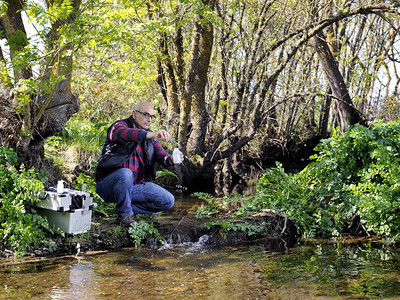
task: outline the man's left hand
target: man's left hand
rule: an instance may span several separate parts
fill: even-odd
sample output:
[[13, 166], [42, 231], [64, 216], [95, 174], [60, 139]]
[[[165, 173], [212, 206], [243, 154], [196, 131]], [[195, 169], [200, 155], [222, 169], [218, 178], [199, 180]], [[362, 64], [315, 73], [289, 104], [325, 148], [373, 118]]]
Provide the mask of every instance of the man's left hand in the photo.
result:
[[153, 131], [154, 137], [150, 137], [153, 138], [154, 138], [159, 141], [167, 141], [172, 138], [171, 137], [169, 133], [167, 131], [163, 130], [158, 130], [160, 131], [154, 132]]

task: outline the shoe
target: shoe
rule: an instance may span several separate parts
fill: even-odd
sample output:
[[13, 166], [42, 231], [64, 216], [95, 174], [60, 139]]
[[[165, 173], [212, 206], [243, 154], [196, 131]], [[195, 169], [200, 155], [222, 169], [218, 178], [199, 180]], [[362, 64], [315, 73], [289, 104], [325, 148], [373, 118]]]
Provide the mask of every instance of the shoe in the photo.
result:
[[117, 219], [121, 224], [122, 225], [128, 227], [132, 224], [138, 222], [135, 219], [134, 214], [127, 217], [123, 218], [118, 217]]

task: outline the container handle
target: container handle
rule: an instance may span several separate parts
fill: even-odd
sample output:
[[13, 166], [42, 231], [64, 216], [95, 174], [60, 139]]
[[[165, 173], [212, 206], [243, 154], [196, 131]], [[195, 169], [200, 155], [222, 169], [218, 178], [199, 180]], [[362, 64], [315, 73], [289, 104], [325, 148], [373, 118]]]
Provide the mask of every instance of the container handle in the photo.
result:
[[37, 196], [40, 200], [44, 200], [48, 197], [48, 193], [46, 192], [45, 191], [43, 196], [42, 192], [39, 192]]

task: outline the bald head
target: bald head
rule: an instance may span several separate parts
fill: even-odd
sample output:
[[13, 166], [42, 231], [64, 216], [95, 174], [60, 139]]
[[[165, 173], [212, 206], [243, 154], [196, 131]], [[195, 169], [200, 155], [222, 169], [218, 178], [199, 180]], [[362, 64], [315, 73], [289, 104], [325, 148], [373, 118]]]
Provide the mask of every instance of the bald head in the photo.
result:
[[142, 111], [153, 110], [153, 107], [149, 102], [143, 101], [141, 102], [140, 102], [135, 106], [134, 110]]
[[154, 111], [153, 107], [149, 102], [143, 101], [144, 102], [139, 102], [135, 107], [132, 113], [132, 116], [134, 120], [137, 127], [141, 129], [145, 129], [145, 130], [149, 129], [151, 123], [154, 117]]

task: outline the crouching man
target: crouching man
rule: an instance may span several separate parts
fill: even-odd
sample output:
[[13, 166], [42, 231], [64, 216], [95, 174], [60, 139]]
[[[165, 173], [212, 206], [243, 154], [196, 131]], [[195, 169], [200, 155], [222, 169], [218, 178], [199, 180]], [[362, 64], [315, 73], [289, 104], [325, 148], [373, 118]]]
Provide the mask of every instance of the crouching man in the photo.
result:
[[141, 102], [136, 105], [129, 118], [117, 121], [111, 125], [107, 132], [107, 137], [96, 170], [96, 191], [103, 200], [110, 203], [116, 203], [117, 218], [125, 227], [135, 222], [135, 214], [145, 214], [168, 210], [174, 205], [174, 197], [171, 193], [160, 186], [151, 182], [155, 177], [155, 162], [164, 167], [168, 167], [173, 165], [172, 157], [163, 148], [160, 141], [167, 141], [171, 138], [169, 133], [164, 130], [152, 132], [149, 128], [155, 117], [153, 106], [147, 102]]

